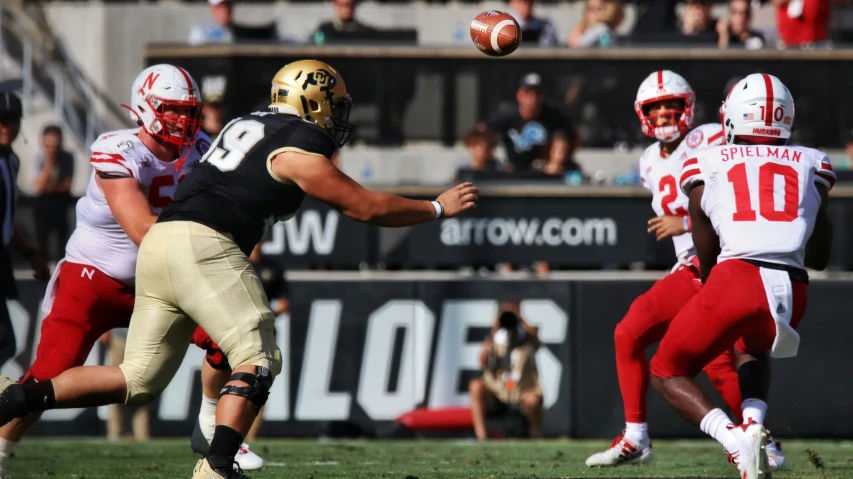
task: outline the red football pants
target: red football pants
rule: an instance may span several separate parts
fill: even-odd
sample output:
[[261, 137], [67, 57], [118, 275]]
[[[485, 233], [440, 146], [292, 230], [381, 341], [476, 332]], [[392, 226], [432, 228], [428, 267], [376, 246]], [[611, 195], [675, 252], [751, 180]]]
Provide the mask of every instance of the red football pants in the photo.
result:
[[230, 368], [227, 358], [219, 347], [199, 325], [195, 331], [192, 338], [192, 343], [206, 351], [206, 360], [214, 369], [221, 370]]
[[[614, 336], [618, 377], [623, 403], [626, 422], [637, 423], [646, 422], [647, 394], [650, 382], [650, 374], [645, 350], [649, 345], [662, 339], [670, 326], [671, 321], [687, 303], [703, 289], [698, 272], [694, 267], [683, 266], [655, 283], [650, 289], [635, 300], [623, 320], [617, 325]], [[715, 389], [720, 393], [732, 412], [737, 418], [741, 417], [741, 397], [732, 342], [727, 350], [721, 350], [704, 369]]]
[[33, 378], [40, 382], [52, 379], [68, 369], [83, 365], [93, 346], [100, 336], [114, 328], [127, 328], [132, 314], [134, 301], [134, 288], [120, 283], [92, 266], [78, 264], [65, 261], [57, 272], [55, 297], [49, 313], [42, 322], [40, 340], [37, 348], [36, 359], [21, 381]]
[[[652, 374], [660, 378], [693, 377], [709, 362], [734, 344], [740, 353], [757, 353], [770, 351], [776, 338], [776, 325], [771, 312], [764, 283], [758, 266], [739, 260], [727, 260], [715, 266], [701, 292], [683, 308], [673, 320], [651, 363]], [[791, 281], [792, 305], [790, 326], [796, 328], [805, 313], [807, 301], [807, 284], [799, 281]]]
[[[43, 319], [40, 338], [35, 359], [28, 372], [20, 379], [21, 383], [31, 378], [40, 382], [52, 379], [67, 370], [84, 364], [94, 344], [100, 336], [112, 329], [128, 327], [132, 315], [135, 296], [134, 287], [125, 285], [110, 277], [95, 267], [66, 261], [62, 263], [55, 279], [56, 293], [49, 314]], [[207, 361], [217, 369], [228, 367], [228, 363], [220, 349], [199, 326], [193, 337], [193, 343], [207, 351]]]

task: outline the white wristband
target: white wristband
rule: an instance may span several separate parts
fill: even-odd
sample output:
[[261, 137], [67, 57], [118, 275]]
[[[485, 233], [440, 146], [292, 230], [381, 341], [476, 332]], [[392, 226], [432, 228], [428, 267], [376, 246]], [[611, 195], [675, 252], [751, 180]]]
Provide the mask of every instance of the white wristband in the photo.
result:
[[442, 205], [437, 201], [431, 201], [432, 204], [435, 209], [435, 214], [436, 214], [435, 218], [436, 220], [442, 218], [444, 215], [444, 210]]

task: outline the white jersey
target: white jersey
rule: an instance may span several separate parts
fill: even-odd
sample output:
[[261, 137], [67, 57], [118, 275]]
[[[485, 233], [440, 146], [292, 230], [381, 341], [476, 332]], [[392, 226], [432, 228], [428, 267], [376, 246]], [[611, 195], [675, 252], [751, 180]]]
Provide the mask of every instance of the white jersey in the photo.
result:
[[697, 152], [696, 157], [685, 162], [681, 185], [684, 190], [701, 181], [705, 184], [701, 207], [710, 219], [720, 239], [721, 251], [718, 262], [736, 258], [757, 260], [804, 269], [805, 246], [814, 228], [816, 217], [821, 201], [816, 184], [822, 184], [829, 190], [835, 182], [835, 175], [826, 154], [814, 149], [798, 146], [726, 145]]
[[138, 247], [125, 233], [113, 215], [104, 195], [96, 183], [95, 175], [98, 171], [118, 176], [131, 177], [137, 180], [140, 188], [148, 199], [152, 212], [157, 214], [170, 203], [177, 185], [195, 163], [199, 161], [210, 145], [210, 140], [204, 133], [199, 134], [180, 170], [176, 170], [174, 162], [162, 162], [139, 140], [136, 129], [112, 131], [102, 135], [93, 143], [90, 162], [94, 168], [85, 194], [76, 204], [77, 225], [66, 246], [66, 261], [93, 266], [112, 278], [126, 284], [134, 283]]
[[[640, 174], [643, 185], [653, 193], [652, 206], [658, 216], [687, 216], [688, 197], [684, 194], [679, 186], [683, 163], [694, 156], [698, 150], [725, 143], [721, 124], [709, 123], [697, 127], [691, 131], [668, 158], [661, 157], [661, 143], [657, 142], [647, 148], [640, 159]], [[673, 238], [677, 262], [681, 264], [688, 264], [695, 255], [691, 233], [688, 232]]]

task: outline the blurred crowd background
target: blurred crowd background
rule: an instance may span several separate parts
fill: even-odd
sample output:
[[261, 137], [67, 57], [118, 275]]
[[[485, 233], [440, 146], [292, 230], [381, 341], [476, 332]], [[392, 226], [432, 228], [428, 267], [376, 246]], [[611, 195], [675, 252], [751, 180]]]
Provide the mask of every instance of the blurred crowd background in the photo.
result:
[[[49, 259], [58, 260], [73, 225], [73, 204], [89, 180], [88, 146], [102, 130], [133, 126], [122, 109], [132, 77], [147, 64], [164, 61], [187, 67], [200, 84], [205, 102], [203, 129], [213, 138], [232, 117], [266, 107], [269, 74], [290, 58], [317, 57], [339, 68], [355, 101], [351, 121], [357, 125], [353, 140], [334, 158], [343, 170], [364, 184], [392, 187], [439, 186], [463, 179], [489, 184], [552, 188], [544, 195], [583, 186], [638, 187], [637, 159], [650, 140], [642, 135], [632, 105], [639, 81], [655, 69], [671, 69], [685, 76], [697, 91], [697, 123], [718, 121], [717, 108], [732, 82], [758, 68], [775, 74], [792, 87], [797, 104], [796, 142], [827, 150], [844, 183], [853, 150], [853, 120], [845, 83], [853, 50], [847, 48], [853, 35], [853, 4], [848, 0], [637, 0], [454, 2], [333, 0], [329, 1], [59, 1], [31, 2], [8, 0], [0, 8], [3, 21], [0, 87], [23, 93], [25, 112], [23, 132], [15, 147], [22, 160], [20, 187], [25, 196], [23, 221]], [[486, 8], [509, 11], [523, 27], [523, 47], [508, 59], [491, 59], [477, 52], [470, 43], [468, 22]]]

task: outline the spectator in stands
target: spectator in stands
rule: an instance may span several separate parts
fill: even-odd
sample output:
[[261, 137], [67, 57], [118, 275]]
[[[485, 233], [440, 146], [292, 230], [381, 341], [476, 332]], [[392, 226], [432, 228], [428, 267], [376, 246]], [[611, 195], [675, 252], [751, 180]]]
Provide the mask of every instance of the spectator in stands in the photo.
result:
[[[69, 230], [68, 217], [68, 210], [73, 201], [70, 192], [74, 170], [74, 157], [63, 148], [63, 134], [59, 126], [49, 125], [42, 130], [42, 151], [35, 156], [35, 167], [38, 172], [35, 181], [36, 200], [34, 206], [37, 247], [44, 257], [55, 260], [62, 257]], [[56, 248], [49, 248], [51, 233], [55, 233], [57, 244]]]
[[190, 32], [189, 43], [195, 45], [210, 43], [232, 43], [234, 40], [231, 32], [231, 28], [233, 16], [233, 4], [231, 0], [208, 0], [210, 13], [213, 21], [207, 25], [194, 27]]
[[328, 21], [320, 24], [317, 28], [312, 37], [313, 43], [319, 45], [325, 44], [327, 38], [338, 32], [353, 32], [374, 31], [376, 30], [362, 23], [355, 18], [355, 14], [357, 6], [357, 0], [334, 0], [333, 5], [335, 17], [334, 21]]
[[[100, 339], [101, 343], [107, 346], [110, 365], [117, 366], [123, 362], [128, 328], [118, 328], [102, 335]], [[150, 411], [149, 404], [134, 407], [132, 419], [132, 430], [133, 438], [137, 441], [144, 441], [150, 439]], [[111, 441], [119, 441], [123, 435], [123, 424], [125, 405], [117, 404], [108, 405], [107, 432], [107, 438]]]
[[516, 94], [517, 104], [514, 109], [506, 109], [498, 111], [484, 123], [478, 124], [478, 129], [492, 131], [500, 137], [505, 147], [508, 161], [507, 168], [514, 171], [528, 171], [532, 169], [538, 169], [548, 174], [560, 174], [567, 171], [580, 169], [572, 159], [578, 140], [577, 133], [569, 119], [561, 112], [545, 103], [545, 96], [540, 75], [533, 73], [524, 76]]
[[781, 47], [788, 48], [794, 47], [809, 48], [828, 41], [828, 30], [830, 19], [830, 0], [772, 0], [776, 8], [776, 21]]
[[535, 17], [533, 11], [536, 0], [509, 0], [509, 6], [510, 12], [519, 23], [522, 30], [523, 46], [535, 45], [547, 47], [557, 46], [559, 41], [556, 29], [551, 20]]
[[608, 47], [612, 45], [616, 37], [616, 30], [624, 18], [624, 6], [620, 0], [587, 0], [584, 6], [584, 11], [580, 22], [573, 28], [567, 44], [572, 48]]
[[479, 360], [483, 373], [483, 377], [472, 379], [469, 383], [469, 390], [472, 418], [477, 439], [484, 440], [488, 437], [485, 424], [486, 417], [503, 416], [520, 413], [529, 428], [530, 437], [535, 438], [541, 437], [543, 395], [535, 359], [535, 355], [540, 345], [537, 328], [532, 326], [521, 317], [519, 303], [512, 301], [503, 301], [500, 306], [498, 317], [494, 321], [490, 333], [484, 341]]
[[224, 127], [228, 119], [228, 114], [226, 104], [219, 102], [206, 103], [202, 112], [202, 131], [206, 134], [214, 141]]
[[501, 163], [494, 158], [494, 150], [497, 145], [497, 139], [493, 132], [473, 130], [463, 135], [462, 141], [468, 150], [471, 156], [470, 163], [466, 166], [459, 168], [457, 172], [457, 178], [470, 172], [487, 171], [503, 171]]
[[652, 41], [657, 41], [660, 35], [676, 37], [672, 34], [678, 31], [677, 25], [678, 19], [676, 12], [676, 7], [678, 0], [649, 0], [637, 4], [638, 17], [633, 29], [632, 35], [636, 41], [643, 41], [645, 37], [652, 37]]
[[683, 36], [707, 38], [709, 42], [716, 39], [715, 22], [711, 14], [711, 0], [687, 0], [685, 8], [680, 17], [680, 29]]
[[760, 49], [764, 47], [765, 40], [762, 34], [751, 29], [752, 23], [752, 7], [749, 0], [730, 0], [728, 6], [728, 18], [720, 19], [717, 23], [718, 44], [719, 48], [724, 49], [734, 46], [741, 46], [747, 49]]
[[190, 44], [195, 45], [214, 43], [266, 42], [279, 40], [275, 22], [259, 26], [249, 26], [238, 24], [233, 20], [234, 12], [234, 2], [230, 0], [208, 0], [211, 15], [213, 22], [203, 26], [197, 26], [192, 29], [188, 40]]

